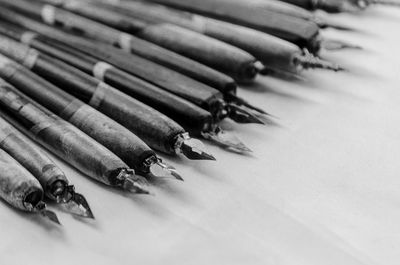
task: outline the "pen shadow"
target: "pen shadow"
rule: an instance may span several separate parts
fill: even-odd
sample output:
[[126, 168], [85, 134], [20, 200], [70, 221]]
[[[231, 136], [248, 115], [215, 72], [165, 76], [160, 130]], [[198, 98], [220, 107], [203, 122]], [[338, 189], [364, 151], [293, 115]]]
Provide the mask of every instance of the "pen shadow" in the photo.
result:
[[14, 214], [22, 219], [24, 219], [28, 220], [44, 230], [45, 231], [55, 235], [58, 238], [65, 238], [65, 236], [64, 232], [62, 228], [62, 221], [60, 220], [61, 225], [56, 224], [44, 217], [39, 214], [31, 212], [25, 212], [21, 210], [15, 208], [7, 203], [3, 202], [3, 205], [10, 210], [10, 213]]
[[399, 19], [400, 17], [400, 15], [392, 12], [398, 12], [396, 11], [392, 11], [394, 10], [389, 8], [391, 7], [387, 7], [388, 9], [386, 10], [384, 6], [380, 6], [379, 8], [375, 8], [372, 6], [365, 10], [362, 12], [362, 16], [370, 18], [376, 18], [381, 19], [388, 20], [391, 22], [395, 22], [400, 23]]
[[[330, 54], [324, 54], [323, 58], [327, 58], [329, 60], [333, 60], [338, 63], [344, 66], [346, 70], [342, 72], [342, 74], [351, 75], [355, 78], [358, 78], [362, 77], [371, 78], [379, 80], [383, 80], [385, 78], [377, 73], [380, 71], [375, 71], [375, 69], [368, 68], [366, 65], [360, 64], [354, 61], [349, 61], [342, 58], [342, 55], [338, 56], [337, 56]], [[368, 50], [372, 52], [370, 53], [374, 53], [376, 52], [372, 50]]]
[[[276, 87], [266, 82], [255, 81], [254, 83], [250, 84], [242, 85], [241, 88], [245, 90], [257, 93], [273, 94], [282, 98], [292, 100], [304, 102], [309, 102], [309, 100], [305, 98], [299, 96], [295, 94], [289, 93], [285, 91], [279, 89], [279, 87]], [[290, 83], [293, 85], [293, 83], [298, 84], [304, 84], [305, 80], [297, 80]], [[284, 79], [280, 79], [280, 80], [289, 82], [290, 81]]]
[[156, 194], [140, 194], [130, 193], [127, 191], [125, 191], [116, 187], [111, 187], [101, 183], [99, 183], [93, 180], [94, 183], [99, 187], [108, 191], [116, 195], [130, 200], [140, 207], [142, 209], [151, 214], [155, 217], [160, 218], [165, 218], [166, 216], [165, 211], [165, 207], [164, 207], [156, 200], [153, 199], [157, 197]]
[[93, 212], [94, 218], [94, 219], [82, 217], [78, 215], [74, 214], [71, 213], [61, 207], [56, 203], [51, 201], [47, 202], [46, 203], [51, 206], [52, 206], [52, 209], [57, 209], [57, 211], [61, 212], [71, 217], [75, 220], [92, 227], [96, 229], [101, 228], [97, 225], [99, 224], [96, 222], [96, 217], [94, 213]]
[[[150, 178], [149, 180], [150, 184], [161, 190], [161, 191], [166, 193], [170, 196], [181, 201], [183, 201], [188, 202], [193, 201], [193, 197], [182, 189], [182, 186], [185, 185], [185, 181], [176, 180], [168, 178], [169, 179], [157, 178]], [[185, 180], [185, 176], [181, 176], [184, 178]]]
[[[187, 166], [188, 166], [192, 169], [197, 173], [201, 174], [201, 177], [220, 182], [224, 182], [225, 178], [223, 178], [219, 176], [220, 174], [217, 169], [215, 169], [214, 165], [217, 166], [218, 164], [218, 157], [216, 157], [216, 161], [198, 160], [191, 160], [183, 158], [179, 158], [175, 157], [171, 159], [170, 160], [176, 163], [183, 163]], [[215, 146], [214, 144], [210, 144], [208, 141], [204, 140], [207, 144]], [[212, 166], [207, 166], [210, 162]], [[228, 155], [231, 152], [227, 152]]]

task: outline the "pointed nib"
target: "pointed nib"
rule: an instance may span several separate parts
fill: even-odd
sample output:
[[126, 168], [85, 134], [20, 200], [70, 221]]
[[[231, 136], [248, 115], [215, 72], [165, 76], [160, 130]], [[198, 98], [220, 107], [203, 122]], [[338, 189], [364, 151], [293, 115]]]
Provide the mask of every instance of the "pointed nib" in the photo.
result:
[[59, 225], [61, 225], [61, 224], [57, 216], [53, 211], [48, 210], [44, 210], [40, 212], [41, 215], [49, 219], [53, 222]]
[[177, 139], [176, 150], [177, 153], [183, 153], [188, 159], [193, 160], [216, 160], [215, 157], [208, 153], [204, 151], [205, 147], [203, 143], [199, 140], [191, 138], [188, 134], [189, 133], [184, 133], [180, 135], [179, 135]]
[[150, 194], [150, 191], [145, 187], [149, 186], [147, 182], [143, 177], [135, 175], [134, 171], [130, 169], [123, 169], [117, 177], [118, 181], [119, 180], [120, 184], [123, 189], [133, 193], [142, 194]]
[[184, 181], [182, 177], [180, 176], [175, 168], [165, 163], [160, 159], [158, 158], [156, 163], [153, 163], [150, 167], [150, 175], [157, 178], [173, 178], [182, 181]]
[[53, 211], [47, 210], [46, 205], [44, 202], [40, 202], [34, 207], [34, 211], [38, 212], [42, 216], [47, 218], [53, 222], [59, 225], [61, 225], [61, 224], [57, 216]]
[[61, 204], [60, 206], [67, 212], [81, 217], [94, 219], [94, 216], [91, 210], [87, 201], [83, 195], [74, 192], [72, 195], [70, 200], [66, 202]]
[[247, 147], [234, 135], [230, 133], [224, 131], [220, 128], [219, 127], [213, 132], [202, 132], [203, 137], [225, 148], [231, 149], [237, 152], [241, 153], [252, 152], [252, 150]]
[[228, 105], [229, 113], [229, 117], [233, 120], [238, 123], [248, 123], [265, 124], [263, 121], [250, 111], [245, 108], [241, 106], [239, 106], [233, 103], [229, 103]]

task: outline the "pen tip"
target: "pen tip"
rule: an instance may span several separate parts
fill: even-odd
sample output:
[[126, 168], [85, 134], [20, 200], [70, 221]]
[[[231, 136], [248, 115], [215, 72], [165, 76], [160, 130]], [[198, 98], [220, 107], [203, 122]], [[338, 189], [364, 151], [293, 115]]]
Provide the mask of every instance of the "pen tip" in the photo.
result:
[[216, 160], [214, 156], [210, 154], [205, 151], [205, 146], [200, 140], [191, 138], [186, 134], [185, 134], [182, 142], [180, 146], [180, 152], [188, 158], [188, 159], [193, 160], [210, 160], [214, 161]]
[[228, 103], [228, 107], [229, 117], [233, 120], [238, 123], [246, 123], [265, 124], [264, 121], [263, 121], [249, 110], [242, 106], [240, 106], [234, 103]]
[[56, 214], [52, 211], [46, 209], [42, 211], [41, 210], [40, 214], [45, 217], [52, 221], [53, 222], [59, 225], [61, 225], [61, 224]]
[[35, 205], [34, 210], [34, 211], [38, 213], [44, 217], [55, 223], [59, 225], [61, 225], [61, 224], [56, 214], [52, 211], [47, 209], [46, 204], [42, 201], [41, 201]]
[[150, 167], [149, 169], [150, 171], [150, 175], [157, 178], [173, 178], [181, 181], [185, 181], [184, 180], [179, 174], [175, 168], [169, 165], [164, 162], [159, 158], [157, 158], [157, 162], [153, 163]]
[[151, 194], [149, 190], [146, 188], [148, 187], [148, 183], [145, 178], [144, 178], [140, 176], [136, 175], [132, 169], [123, 169], [117, 177], [120, 183], [120, 185], [123, 189], [132, 193], [141, 194]]
[[77, 193], [73, 192], [75, 193], [71, 194], [71, 198], [70, 200], [65, 202], [59, 205], [67, 212], [74, 215], [86, 218], [95, 219], [90, 207], [86, 199], [82, 194]]
[[217, 127], [214, 131], [202, 132], [203, 137], [213, 142], [222, 147], [233, 150], [234, 151], [240, 153], [245, 153], [252, 152], [252, 150], [242, 143], [234, 134], [227, 132], [223, 131], [221, 128]]

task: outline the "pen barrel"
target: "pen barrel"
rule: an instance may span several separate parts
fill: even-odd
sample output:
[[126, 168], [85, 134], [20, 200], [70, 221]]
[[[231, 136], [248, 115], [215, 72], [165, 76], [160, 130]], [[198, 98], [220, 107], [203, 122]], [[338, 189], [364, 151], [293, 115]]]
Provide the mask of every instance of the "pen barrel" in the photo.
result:
[[136, 18], [141, 19], [151, 24], [169, 23], [174, 24], [219, 40], [240, 48], [248, 52], [258, 59], [268, 68], [272, 68], [281, 69], [289, 71], [294, 70], [295, 66], [293, 62], [296, 55], [301, 54], [301, 51], [298, 46], [266, 33], [238, 25], [175, 9], [147, 2], [126, 1], [122, 1], [114, 4], [102, 4], [106, 7], [115, 11], [123, 13]]
[[12, 124], [53, 153], [57, 155], [65, 161], [92, 178], [105, 184], [115, 186], [117, 181], [116, 178], [121, 170], [129, 168], [126, 164], [112, 152], [82, 132], [72, 125], [47, 111], [34, 105], [30, 100], [23, 95], [17, 92], [14, 88], [1, 83], [0, 86], [0, 98], [1, 112], [3, 117]]
[[175, 154], [175, 145], [177, 136], [185, 132], [183, 128], [171, 119], [152, 108], [145, 105], [135, 100], [127, 95], [104, 83], [100, 83], [91, 100], [93, 102], [97, 105], [96, 109], [106, 114], [132, 131], [151, 147], [162, 152], [170, 154]]
[[[145, 23], [140, 24], [137, 20], [133, 20], [128, 17], [126, 20], [118, 19], [119, 15], [122, 19], [124, 14], [113, 13], [95, 6], [83, 3], [66, 1], [68, 2], [63, 7], [73, 12], [108, 25], [106, 26], [63, 11], [64, 10], [54, 9], [54, 16], [56, 20], [67, 28], [78, 28], [91, 37], [107, 42], [114, 40], [114, 44], [129, 52], [133, 52], [141, 56], [150, 60], [172, 68], [177, 71], [185, 74], [189, 71], [189, 76], [200, 78], [199, 74], [192, 70], [205, 71], [217, 77], [217, 80], [224, 81], [225, 77], [213, 71], [184, 58], [178, 55], [181, 54], [225, 73], [236, 78], [240, 81], [248, 81], [253, 79], [257, 73], [254, 66], [255, 58], [249, 54], [237, 48], [232, 46], [193, 32], [171, 25], [148, 25], [147, 27]], [[140, 40], [126, 33], [117, 32], [114, 28], [136, 35], [148, 41]], [[204, 73], [201, 77], [207, 83], [216, 83]], [[157, 44], [168, 49], [168, 50], [161, 49], [160, 47], [149, 43], [147, 41]], [[197, 67], [190, 71], [192, 65]], [[177, 53], [170, 53], [169, 49]], [[228, 81], [232, 84], [232, 79]]]
[[[155, 154], [143, 141], [125, 127], [91, 107], [33, 73], [26, 68], [11, 61], [7, 62], [3, 57], [3, 64], [0, 63], [0, 75], [30, 97], [37, 102], [71, 123], [109, 149], [117, 155], [132, 168], [137, 169], [141, 169], [145, 160]], [[42, 55], [24, 45], [14, 42], [12, 46], [8, 44], [14, 41], [3, 37], [0, 40], [0, 51], [24, 64], [29, 67], [34, 71], [48, 74], [48, 78], [64, 77], [73, 80], [77, 78], [73, 75], [67, 76], [63, 73], [63, 69], [52, 63]], [[90, 90], [79, 91], [89, 102], [93, 96]], [[67, 88], [78, 90], [76, 85]], [[34, 59], [29, 59], [31, 54], [35, 54]], [[23, 54], [29, 54], [25, 58]], [[64, 102], [66, 98], [69, 102]]]
[[90, 55], [100, 60], [103, 60], [144, 80], [162, 88], [162, 89], [185, 99], [207, 110], [209, 110], [214, 105], [215, 99], [220, 99], [224, 97], [218, 90], [199, 82], [191, 78], [142, 58], [132, 54], [127, 54], [124, 52], [109, 46], [105, 46], [99, 43], [95, 44], [91, 43], [75, 42], [68, 42], [68, 38], [64, 36], [61, 40], [57, 35], [57, 40], [62, 41], [66, 40], [68, 45], [80, 51]]
[[18, 15], [14, 12], [0, 10], [0, 16], [8, 21], [40, 33], [64, 43], [71, 47], [96, 58], [117, 66], [122, 69], [144, 80], [156, 85], [169, 92], [184, 98], [199, 106], [206, 108], [210, 106], [213, 102], [214, 96], [221, 97], [216, 90], [191, 78], [138, 56], [130, 54], [108, 45], [101, 43], [97, 43], [78, 37], [66, 33], [36, 22], [26, 17]]
[[51, 190], [54, 183], [60, 181], [66, 185], [68, 185], [68, 180], [60, 168], [41, 150], [31, 142], [26, 139], [23, 135], [14, 128], [6, 121], [2, 118], [0, 118], [0, 148], [4, 150], [16, 160], [34, 176], [40, 183], [47, 197], [53, 200], [56, 200]]
[[218, 0], [220, 1], [208, 0], [189, 0], [185, 1], [175, 0], [152, 0], [152, 1], [185, 10], [209, 16], [237, 24], [253, 28], [265, 32], [292, 42], [301, 47], [309, 48], [313, 53], [319, 50], [319, 43], [315, 40], [319, 35], [319, 26], [313, 22], [299, 18], [268, 11], [264, 10], [260, 10], [252, 8], [242, 1]]
[[253, 80], [257, 74], [257, 70], [254, 64], [256, 60], [252, 55], [238, 48], [225, 43], [172, 24], [158, 24], [148, 26], [135, 34], [144, 39], [152, 42], [195, 60], [222, 72], [232, 77], [241, 82], [247, 82]]
[[[99, 43], [94, 44], [84, 39], [74, 36], [65, 34], [55, 29], [18, 14], [9, 10], [5, 11], [0, 8], [0, 16], [4, 19], [17, 25], [39, 33], [63, 43], [67, 44], [70, 46], [62, 45], [68, 47], [70, 51], [78, 50], [86, 58], [95, 58], [96, 61], [102, 60], [116, 65], [124, 71], [115, 68], [108, 71], [105, 75], [105, 81], [111, 85], [165, 114], [175, 120], [189, 132], [194, 135], [200, 135], [201, 132], [207, 130], [212, 126], [213, 120], [209, 112], [204, 110], [192, 103], [166, 91], [163, 87], [168, 84], [173, 85], [172, 78], [170, 82], [168, 75], [174, 77], [174, 72], [165, 73], [157, 67], [153, 68], [151, 63], [140, 58], [136, 58], [139, 62], [136, 63], [125, 59], [126, 54], [118, 50], [111, 47], [106, 47]], [[92, 71], [92, 69], [88, 69], [88, 64], [81, 61], [67, 61], [84, 71]], [[146, 70], [148, 68], [153, 71], [140, 72], [140, 75], [135, 75], [136, 71]], [[159, 72], [167, 81], [159, 80]], [[141, 69], [137, 69], [142, 62], [145, 66]], [[154, 78], [158, 86], [151, 82]], [[146, 67], [146, 63], [152, 66]], [[39, 49], [39, 45], [34, 47]], [[68, 57], [62, 59], [66, 61]], [[56, 57], [57, 53], [52, 54]], [[147, 78], [139, 78], [147, 76]]]
[[[147, 124], [153, 123], [152, 131], [156, 131], [162, 128], [167, 128], [170, 126], [176, 131], [182, 131], [184, 130], [178, 123], [182, 125], [186, 130], [195, 134], [199, 135], [201, 131], [205, 130], [211, 126], [212, 120], [210, 113], [189, 102], [145, 81], [104, 62], [98, 60], [88, 55], [78, 51], [59, 42], [42, 36], [36, 36], [31, 32], [18, 28], [14, 27], [12, 31], [8, 36], [21, 40], [35, 48], [55, 58], [57, 58], [75, 67], [106, 82], [119, 90], [170, 117], [169, 126], [157, 126], [157, 124], [163, 124], [164, 118], [160, 116], [160, 120], [143, 118], [147, 120]], [[164, 147], [157, 145], [152, 146], [150, 141], [147, 143], [153, 148], [165, 152], [170, 153], [173, 146]], [[140, 126], [140, 130], [134, 131], [138, 136], [144, 140], [148, 137], [144, 127]], [[29, 39], [23, 37], [29, 35]], [[166, 130], [163, 134], [168, 135]], [[4, 33], [1, 28], [0, 32]]]
[[[113, 45], [117, 46], [130, 53], [131, 52], [156, 63], [158, 63], [209, 85], [221, 87], [222, 90], [236, 85], [232, 78], [172, 51], [161, 47], [152, 43], [135, 37], [128, 33], [138, 33], [146, 24], [141, 25], [140, 22], [132, 21], [124, 21], [114, 16], [108, 12], [103, 12], [94, 6], [86, 5], [83, 3], [75, 3], [72, 5], [66, 5], [65, 8], [74, 12], [73, 13], [48, 5], [44, 5], [42, 13], [46, 15], [46, 10], [52, 10], [47, 12], [53, 12], [54, 21], [42, 16], [43, 21], [49, 24], [54, 24], [61, 25], [67, 29], [77, 29], [86, 36]], [[229, 66], [234, 63], [230, 56], [226, 56], [220, 59], [223, 61], [231, 60], [230, 64], [224, 63]], [[127, 33], [114, 29], [115, 28], [128, 32]], [[93, 20], [97, 20], [105, 24], [101, 24]], [[237, 49], [232, 47], [230, 52]], [[222, 53], [217, 53], [221, 58]], [[218, 57], [215, 61], [219, 63]]]
[[[138, 43], [137, 39], [133, 39], [131, 47], [131, 51], [147, 59], [160, 64], [213, 87], [224, 93], [231, 93], [236, 90], [236, 83], [231, 77], [203, 64], [197, 62], [188, 58], [155, 45], [151, 45], [147, 42]], [[150, 25], [143, 20], [135, 19], [120, 12], [115, 12], [103, 6], [90, 4], [84, 2], [66, 1], [68, 3], [63, 6], [73, 12], [97, 21], [122, 31], [135, 35]]]
[[[102, 88], [103, 86], [97, 87], [102, 81], [95, 81], [97, 90], [93, 91], [92, 98], [96, 96], [97, 109], [115, 120], [133, 132], [147, 144], [152, 148], [165, 153], [171, 154], [175, 154], [174, 146], [176, 142], [171, 140], [185, 131], [178, 123], [152, 108], [110, 87], [107, 89]], [[6, 34], [16, 39], [20, 39], [27, 35], [31, 36], [30, 40], [26, 42], [33, 47], [47, 53], [54, 58], [57, 58], [89, 74], [97, 73], [103, 75], [97, 70], [100, 66], [105, 64], [100, 62], [96, 67], [96, 59], [80, 54], [74, 57], [73, 53], [67, 53], [60, 49], [55, 48], [54, 41], [52, 46], [40, 40], [46, 39], [42, 37], [34, 37], [34, 33], [25, 31], [14, 27], [12, 34]], [[146, 88], [146, 86], [152, 87], [152, 85], [141, 80], [131, 77], [140, 84], [137, 85]], [[3, 28], [0, 27], [0, 34], [4, 33]], [[107, 68], [102, 67], [104, 72], [108, 71]], [[85, 81], [82, 85], [88, 85]], [[161, 96], [164, 98], [170, 94]], [[81, 94], [78, 90], [76, 94]], [[134, 85], [133, 81], [130, 86]], [[158, 87], [154, 89], [160, 90]], [[93, 85], [93, 82], [88, 83]], [[97, 101], [101, 98], [100, 102]]]
[[0, 149], [0, 197], [14, 207], [20, 210], [27, 211], [33, 211], [25, 203], [26, 198], [30, 195], [34, 195], [42, 199], [43, 195], [43, 191], [38, 180], [33, 177], [24, 167], [8, 154], [4, 150]]
[[111, 68], [104, 73], [104, 81], [112, 86], [117, 88], [127, 94], [132, 96], [162, 113], [174, 120], [184, 128], [188, 132], [193, 135], [199, 136], [201, 132], [209, 130], [212, 126], [213, 122], [212, 116], [209, 112], [190, 102], [173, 94], [169, 93], [158, 87], [139, 79], [128, 73], [116, 68]]
[[[100, 81], [61, 61], [52, 58], [46, 55], [41, 54], [34, 66], [33, 65], [32, 70], [67, 92], [77, 97], [92, 107], [84, 105], [79, 108], [68, 120], [82, 130], [104, 145], [116, 154], [130, 166], [137, 170], [141, 170], [143, 162], [148, 158], [156, 154], [151, 150], [144, 141], [135, 134], [140, 129], [146, 129], [146, 124], [153, 122], [152, 124], [147, 126], [154, 127], [154, 123], [161, 126], [167, 122], [160, 113], [146, 106], [138, 101]], [[152, 138], [152, 133], [140, 131], [142, 136], [147, 135]], [[116, 122], [112, 122], [103, 115], [99, 115], [101, 112]], [[67, 112], [60, 114], [63, 117]], [[167, 136], [171, 136], [169, 130]], [[118, 139], [114, 138], [118, 135]]]
[[203, 33], [211, 37], [230, 43], [243, 49], [249, 52], [264, 64], [268, 68], [280, 69], [288, 71], [297, 71], [296, 66], [294, 63], [296, 56], [303, 54], [297, 45], [268, 34], [238, 25], [233, 24], [208, 18], [197, 18], [196, 20], [199, 21], [202, 19], [203, 23]]

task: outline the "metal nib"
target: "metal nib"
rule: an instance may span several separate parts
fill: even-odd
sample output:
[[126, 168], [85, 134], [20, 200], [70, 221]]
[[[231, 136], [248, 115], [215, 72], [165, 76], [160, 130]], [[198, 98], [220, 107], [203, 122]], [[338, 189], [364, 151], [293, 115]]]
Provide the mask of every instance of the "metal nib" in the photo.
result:
[[178, 136], [176, 143], [176, 153], [181, 153], [191, 160], [211, 160], [216, 161], [215, 157], [208, 153], [204, 151], [205, 147], [203, 143], [199, 140], [191, 138], [188, 133], [183, 133]]
[[44, 217], [48, 218], [50, 220], [55, 223], [59, 225], [61, 225], [61, 224], [57, 216], [54, 212], [49, 210], [46, 208], [46, 204], [44, 202], [40, 202], [34, 207], [34, 211], [35, 211]]
[[202, 136], [206, 139], [207, 139], [225, 148], [231, 149], [239, 153], [252, 152], [252, 150], [247, 147], [234, 135], [230, 133], [224, 131], [219, 127], [217, 127], [214, 131], [202, 132]]
[[299, 65], [305, 69], [310, 69], [308, 68], [314, 69], [316, 68], [321, 69], [332, 70], [336, 72], [346, 70], [337, 64], [327, 61], [321, 59], [313, 55], [305, 49], [303, 55], [297, 56], [295, 59], [295, 63]]
[[336, 50], [349, 49], [358, 49], [358, 50], [362, 49], [362, 47], [357, 45], [355, 45], [338, 40], [324, 40], [321, 44], [322, 48], [332, 51]]
[[94, 219], [94, 216], [86, 199], [83, 195], [75, 192], [74, 186], [68, 186], [67, 188], [68, 192], [66, 197], [67, 198], [62, 201], [60, 205], [66, 212], [82, 217]]
[[157, 178], [173, 178], [182, 181], [184, 181], [184, 179], [180, 176], [175, 168], [165, 163], [159, 158], [157, 158], [157, 162], [153, 163], [149, 168], [150, 172], [150, 175]]
[[238, 123], [247, 123], [266, 124], [262, 120], [250, 111], [243, 107], [235, 104], [233, 103], [228, 103], [227, 106], [229, 111], [228, 112], [228, 116], [233, 120]]
[[136, 175], [133, 169], [123, 169], [119, 174], [117, 177], [117, 181], [118, 180], [121, 187], [125, 190], [133, 193], [142, 194], [150, 194], [150, 190], [149, 192], [145, 187], [149, 185], [145, 178]]

